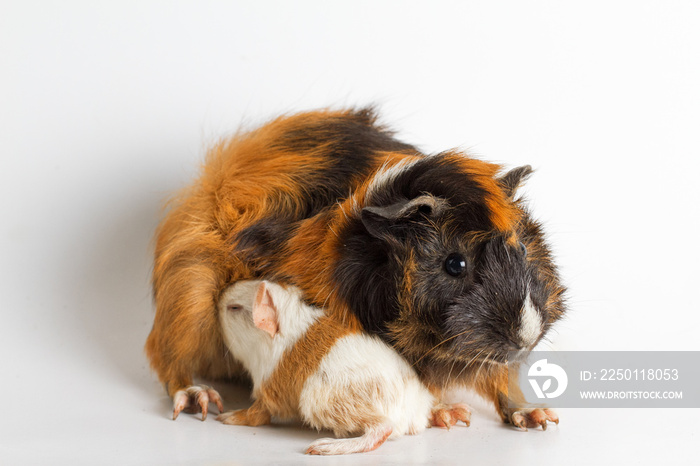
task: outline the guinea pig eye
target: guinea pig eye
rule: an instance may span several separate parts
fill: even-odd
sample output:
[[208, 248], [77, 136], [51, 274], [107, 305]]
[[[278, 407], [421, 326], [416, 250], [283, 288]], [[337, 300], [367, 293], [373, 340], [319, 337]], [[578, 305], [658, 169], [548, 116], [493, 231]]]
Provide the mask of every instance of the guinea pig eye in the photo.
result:
[[231, 304], [227, 305], [227, 310], [233, 312], [241, 311], [244, 308], [240, 305], [236, 304]]
[[446, 259], [444, 264], [445, 270], [448, 274], [454, 277], [457, 277], [463, 274], [467, 267], [467, 264], [465, 259], [461, 254], [457, 253], [451, 253]]

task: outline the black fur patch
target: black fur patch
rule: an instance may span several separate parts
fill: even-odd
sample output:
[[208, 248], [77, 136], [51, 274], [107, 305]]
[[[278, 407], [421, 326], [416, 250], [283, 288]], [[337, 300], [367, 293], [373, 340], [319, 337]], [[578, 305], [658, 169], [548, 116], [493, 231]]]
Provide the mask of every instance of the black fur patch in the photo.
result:
[[463, 232], [474, 231], [486, 231], [492, 229], [488, 210], [484, 201], [485, 195], [481, 187], [452, 160], [448, 156], [448, 152], [427, 157], [411, 165], [408, 169], [397, 176], [394, 182], [377, 190], [368, 201], [367, 205], [386, 205], [391, 204], [402, 198], [412, 199], [424, 193], [428, 193], [447, 200], [451, 208], [451, 214], [455, 221], [458, 229]]
[[[447, 200], [449, 204], [448, 210], [437, 219], [420, 216], [393, 225], [390, 231], [392, 237], [383, 241], [372, 236], [359, 220], [352, 223], [343, 231], [339, 233], [343, 244], [342, 257], [334, 275], [341, 294], [368, 332], [384, 333], [387, 324], [399, 316], [398, 294], [404, 272], [400, 260], [405, 257], [408, 250], [414, 248], [418, 256], [429, 257], [437, 271], [442, 271], [442, 262], [452, 250], [445, 250], [436, 239], [428, 241], [427, 237], [435, 237], [435, 226], [444, 225], [449, 218], [449, 229], [463, 233], [492, 229], [482, 189], [445, 154], [438, 154], [418, 161], [396, 177], [394, 181], [372, 193], [366, 205], [373, 206], [387, 206], [403, 199], [413, 199], [423, 194], [428, 193]], [[437, 314], [444, 305], [436, 301], [430, 307], [418, 306], [417, 310], [424, 313], [423, 318], [436, 324], [442, 319]]]
[[353, 313], [357, 316], [366, 331], [382, 334], [386, 329], [384, 325], [399, 316], [398, 304], [396, 300], [397, 292], [403, 272], [401, 265], [390, 255], [385, 243], [369, 234], [360, 219], [355, 219], [341, 232], [342, 256], [334, 273], [339, 294], [345, 299]]
[[375, 111], [370, 107], [316, 121], [288, 132], [279, 140], [274, 142], [274, 147], [289, 151], [301, 153], [312, 151], [320, 151], [331, 163], [329, 169], [319, 170], [311, 179], [307, 180], [308, 186], [302, 201], [306, 206], [304, 217], [311, 217], [322, 209], [348, 197], [353, 187], [370, 175], [370, 169], [375, 160], [374, 153], [384, 151], [419, 153], [415, 147], [395, 139], [392, 132], [376, 124]]
[[258, 222], [240, 232], [237, 236], [237, 243], [236, 252], [249, 262], [259, 274], [264, 274], [268, 268], [272, 267], [277, 259], [275, 256], [281, 252], [286, 244], [293, 235], [297, 228], [297, 224], [291, 220], [278, 217], [269, 217]]

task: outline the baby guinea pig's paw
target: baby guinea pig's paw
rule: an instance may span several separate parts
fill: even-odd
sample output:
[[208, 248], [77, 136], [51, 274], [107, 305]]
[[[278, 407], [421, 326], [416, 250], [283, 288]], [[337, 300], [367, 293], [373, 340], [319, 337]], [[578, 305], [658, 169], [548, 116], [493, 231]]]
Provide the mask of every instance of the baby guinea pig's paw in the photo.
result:
[[224, 424], [233, 425], [256, 426], [270, 424], [271, 420], [271, 413], [266, 409], [257, 401], [249, 408], [231, 411], [221, 414], [216, 418]]
[[559, 423], [559, 417], [553, 410], [549, 409], [536, 408], [534, 409], [523, 409], [515, 411], [511, 414], [510, 420], [513, 425], [520, 430], [527, 431], [528, 427], [536, 428], [536, 427], [541, 426], [543, 430], [547, 430], [547, 422]]
[[225, 424], [232, 425], [248, 425], [247, 420], [247, 409], [241, 409], [239, 410], [230, 411], [223, 413], [219, 414], [216, 419], [221, 422]]
[[177, 391], [173, 397], [173, 420], [177, 419], [178, 415], [183, 411], [193, 414], [202, 411], [202, 421], [206, 420], [209, 402], [215, 403], [220, 413], [223, 412], [223, 407], [222, 400], [218, 392], [209, 386], [203, 385], [191, 385], [184, 389]]
[[461, 421], [465, 423], [467, 427], [470, 426], [471, 411], [468, 405], [462, 403], [450, 404], [444, 404], [440, 403], [434, 407], [431, 412], [432, 415], [430, 421], [432, 427], [443, 427], [449, 429], [459, 421]]

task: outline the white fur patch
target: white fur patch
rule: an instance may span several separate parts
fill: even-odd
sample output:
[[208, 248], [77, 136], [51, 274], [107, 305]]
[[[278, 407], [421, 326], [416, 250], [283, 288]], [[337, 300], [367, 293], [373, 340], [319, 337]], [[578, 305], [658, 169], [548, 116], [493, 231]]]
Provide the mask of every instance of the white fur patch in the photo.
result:
[[542, 333], [542, 320], [539, 312], [532, 302], [529, 290], [521, 310], [521, 324], [518, 334], [522, 344], [524, 347], [528, 347], [534, 344]]
[[[354, 432], [364, 432], [370, 427], [369, 423], [390, 425], [392, 429], [391, 437], [420, 432], [428, 426], [432, 407], [436, 400], [419, 380], [415, 372], [404, 359], [377, 337], [364, 334], [352, 334], [338, 340], [321, 362], [317, 371], [306, 380], [300, 398], [300, 410], [303, 420], [315, 428], [331, 428], [337, 436], [344, 436]], [[338, 412], [347, 414], [339, 417]]]
[[[219, 302], [219, 313], [225, 342], [235, 358], [242, 363], [252, 378], [255, 390], [269, 377], [277, 366], [284, 352], [295, 344], [297, 340], [303, 336], [311, 325], [323, 314], [321, 310], [303, 304], [300, 297], [300, 291], [292, 287], [285, 289], [273, 283], [268, 283], [267, 289], [270, 293], [278, 313], [279, 332], [273, 337], [255, 326], [252, 316], [252, 310], [257, 288], [261, 281], [240, 281], [226, 289]], [[228, 306], [239, 305], [240, 310], [228, 310]]]

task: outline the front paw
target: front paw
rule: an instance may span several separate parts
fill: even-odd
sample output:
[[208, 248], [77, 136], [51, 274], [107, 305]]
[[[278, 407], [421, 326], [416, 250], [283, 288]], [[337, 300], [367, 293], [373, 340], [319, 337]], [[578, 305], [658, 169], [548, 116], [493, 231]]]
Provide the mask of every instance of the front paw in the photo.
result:
[[202, 422], [206, 419], [208, 411], [208, 406], [210, 402], [215, 403], [220, 413], [223, 412], [223, 407], [222, 400], [218, 392], [209, 386], [203, 385], [193, 385], [177, 391], [173, 397], [173, 420], [177, 419], [178, 415], [183, 411], [193, 414], [202, 411]]
[[547, 423], [550, 422], [559, 423], [559, 417], [553, 410], [546, 408], [535, 408], [533, 409], [521, 409], [513, 412], [510, 416], [510, 422], [512, 425], [520, 430], [525, 431], [529, 428], [535, 428], [541, 426], [543, 430], [547, 430]]
[[443, 427], [449, 429], [459, 421], [461, 421], [465, 423], [467, 427], [470, 426], [471, 410], [466, 404], [460, 403], [454, 404], [440, 404], [434, 407], [431, 412], [432, 416], [430, 422], [432, 427]]

